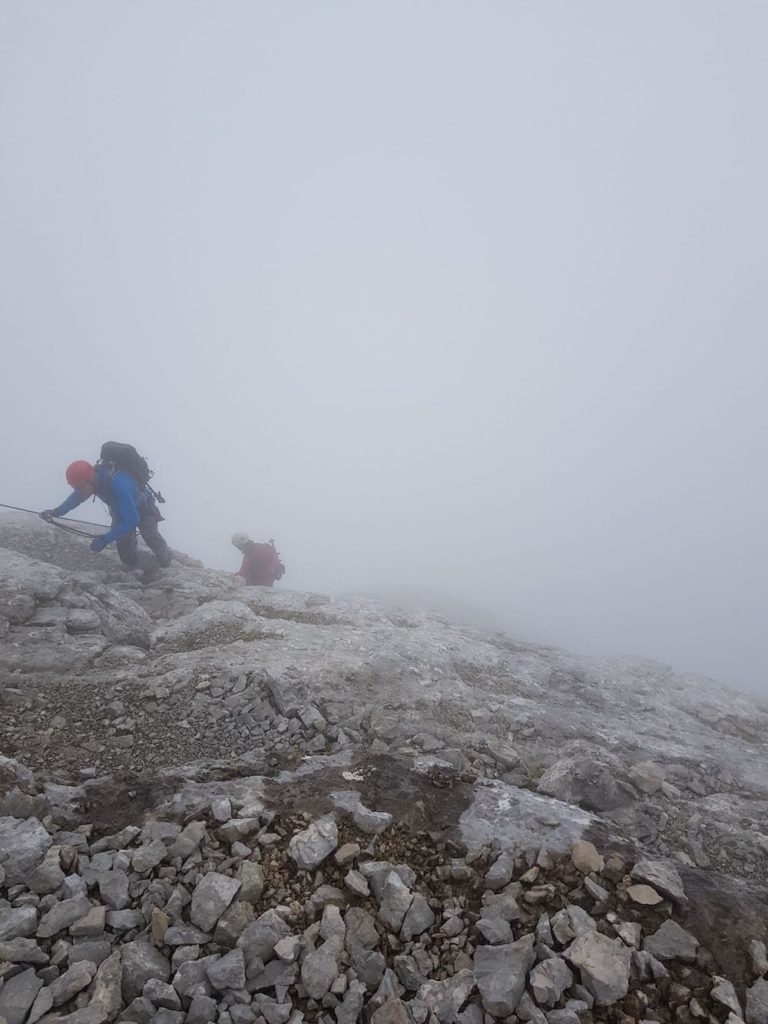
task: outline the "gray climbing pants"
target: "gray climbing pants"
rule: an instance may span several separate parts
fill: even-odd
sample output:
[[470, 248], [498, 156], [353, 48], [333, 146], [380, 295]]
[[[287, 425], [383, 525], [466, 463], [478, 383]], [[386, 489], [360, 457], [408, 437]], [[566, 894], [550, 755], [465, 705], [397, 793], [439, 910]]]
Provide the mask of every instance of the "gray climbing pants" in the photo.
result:
[[[143, 516], [139, 525], [139, 531], [144, 541], [154, 554], [159, 566], [164, 567], [170, 566], [172, 559], [172, 552], [164, 538], [159, 533], [157, 516], [153, 513]], [[116, 543], [118, 554], [123, 564], [130, 568], [136, 568], [139, 562], [138, 553], [138, 541], [135, 531], [119, 539]], [[119, 520], [113, 520], [113, 528]]]

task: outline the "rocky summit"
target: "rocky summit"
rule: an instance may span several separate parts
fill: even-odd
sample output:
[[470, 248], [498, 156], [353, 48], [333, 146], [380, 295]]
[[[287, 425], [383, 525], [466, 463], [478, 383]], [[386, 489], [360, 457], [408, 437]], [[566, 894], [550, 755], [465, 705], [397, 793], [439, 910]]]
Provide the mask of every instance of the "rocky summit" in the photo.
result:
[[304, 1024], [518, 1024], [591, 1024], [595, 1021], [768, 1024], [768, 703], [649, 661], [587, 658], [378, 602], [255, 588], [179, 554], [169, 570], [126, 572], [109, 552], [94, 557], [85, 540], [28, 517], [4, 516], [0, 529], [0, 1024]]

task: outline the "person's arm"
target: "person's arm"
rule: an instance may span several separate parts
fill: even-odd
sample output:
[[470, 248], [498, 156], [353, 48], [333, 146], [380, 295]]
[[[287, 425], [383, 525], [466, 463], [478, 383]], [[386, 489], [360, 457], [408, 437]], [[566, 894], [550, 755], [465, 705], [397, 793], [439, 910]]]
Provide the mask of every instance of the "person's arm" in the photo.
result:
[[242, 564], [240, 570], [235, 574], [241, 577], [246, 578], [247, 574], [248, 560], [248, 555], [244, 553]]
[[49, 515], [57, 517], [63, 517], [70, 511], [77, 507], [87, 500], [88, 496], [83, 494], [77, 490], [73, 490], [67, 499], [54, 509], [50, 510]]
[[115, 474], [112, 479], [112, 488], [117, 501], [117, 509], [119, 516], [119, 522], [113, 529], [99, 538], [103, 546], [111, 543], [133, 532], [139, 525], [140, 517], [136, 499], [136, 486], [127, 474]]

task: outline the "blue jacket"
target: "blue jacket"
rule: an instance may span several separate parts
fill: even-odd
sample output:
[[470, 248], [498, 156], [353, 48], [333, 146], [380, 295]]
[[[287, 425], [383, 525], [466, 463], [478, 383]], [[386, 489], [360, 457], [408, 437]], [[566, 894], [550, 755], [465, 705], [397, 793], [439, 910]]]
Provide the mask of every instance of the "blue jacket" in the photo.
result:
[[[136, 531], [147, 508], [148, 497], [145, 492], [131, 475], [118, 469], [112, 474], [106, 466], [97, 465], [94, 487], [94, 494], [106, 504], [113, 519], [113, 528], [104, 535], [105, 543], [109, 544]], [[70, 496], [52, 512], [55, 516], [62, 517], [85, 501], [88, 497], [75, 489]]]

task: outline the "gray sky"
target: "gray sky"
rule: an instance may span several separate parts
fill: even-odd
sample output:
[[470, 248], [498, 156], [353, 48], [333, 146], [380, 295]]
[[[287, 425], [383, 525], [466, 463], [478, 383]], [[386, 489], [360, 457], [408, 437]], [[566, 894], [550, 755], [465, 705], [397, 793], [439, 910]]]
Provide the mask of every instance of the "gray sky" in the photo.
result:
[[768, 603], [766, 344], [768, 4], [747, 0], [459, 2], [264, 2], [0, 0], [0, 333], [3, 349], [0, 414], [2, 501], [44, 508], [65, 498], [64, 468], [73, 458], [94, 457], [103, 439], [130, 441], [148, 455], [166, 494], [167, 540], [217, 567], [236, 568], [232, 531], [276, 538], [288, 567], [284, 586], [435, 597], [521, 636], [593, 653], [638, 653], [768, 692], [764, 612]]

